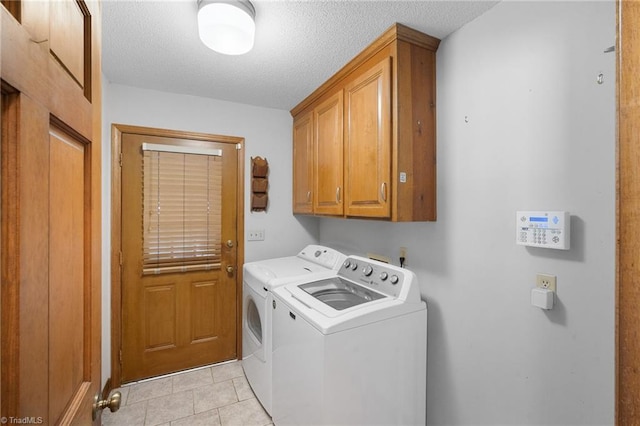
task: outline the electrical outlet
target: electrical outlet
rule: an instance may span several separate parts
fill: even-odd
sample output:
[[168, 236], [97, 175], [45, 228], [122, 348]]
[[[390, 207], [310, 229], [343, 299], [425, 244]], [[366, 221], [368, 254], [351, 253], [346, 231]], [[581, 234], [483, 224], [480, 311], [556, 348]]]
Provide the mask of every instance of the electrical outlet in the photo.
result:
[[544, 274], [536, 274], [536, 287], [548, 289], [556, 293], [556, 288], [557, 280], [556, 276], [552, 275]]
[[407, 261], [406, 255], [407, 257], [407, 248], [405, 247], [400, 247], [400, 254], [399, 261], [400, 267], [405, 267], [407, 262], [406, 259]]
[[250, 241], [264, 241], [265, 239], [265, 232], [264, 228], [259, 230], [250, 230], [248, 231], [247, 240]]

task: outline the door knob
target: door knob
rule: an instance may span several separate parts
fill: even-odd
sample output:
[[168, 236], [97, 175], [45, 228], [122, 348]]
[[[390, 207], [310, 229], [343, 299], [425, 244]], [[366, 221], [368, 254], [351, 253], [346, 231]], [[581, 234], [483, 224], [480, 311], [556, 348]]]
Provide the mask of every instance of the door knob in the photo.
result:
[[235, 243], [231, 240], [227, 240], [226, 245], [229, 248], [233, 248], [234, 244]]
[[226, 268], [226, 271], [230, 274], [232, 274], [234, 271], [234, 267], [230, 265], [229, 264]]
[[104, 409], [108, 407], [111, 412], [115, 412], [119, 410], [121, 402], [121, 392], [117, 391], [113, 392], [109, 398], [104, 400], [100, 400], [100, 391], [95, 395], [94, 400], [92, 413], [92, 417], [95, 422], [98, 415], [99, 411]]

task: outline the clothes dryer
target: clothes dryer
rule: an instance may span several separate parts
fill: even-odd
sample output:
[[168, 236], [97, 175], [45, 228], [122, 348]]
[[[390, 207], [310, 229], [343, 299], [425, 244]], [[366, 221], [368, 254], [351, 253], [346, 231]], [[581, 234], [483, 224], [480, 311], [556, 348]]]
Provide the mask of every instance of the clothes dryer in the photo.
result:
[[248, 381], [258, 399], [270, 415], [272, 411], [272, 327], [271, 321], [272, 289], [288, 283], [334, 276], [346, 258], [344, 254], [331, 248], [317, 245], [308, 245], [296, 255], [247, 263], [243, 266], [243, 367]]

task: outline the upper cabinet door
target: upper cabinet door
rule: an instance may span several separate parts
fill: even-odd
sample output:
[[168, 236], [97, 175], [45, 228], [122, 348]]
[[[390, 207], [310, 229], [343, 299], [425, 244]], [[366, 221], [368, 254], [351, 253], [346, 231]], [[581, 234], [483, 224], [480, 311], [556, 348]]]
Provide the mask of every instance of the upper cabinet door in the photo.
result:
[[313, 114], [315, 141], [315, 152], [314, 173], [315, 179], [314, 210], [316, 214], [333, 215], [343, 215], [343, 201], [344, 197], [343, 178], [343, 92], [339, 91], [315, 108]]
[[300, 214], [309, 214], [313, 213], [313, 164], [314, 158], [313, 145], [313, 128], [312, 113], [308, 113], [294, 120], [293, 129], [293, 212]]
[[391, 58], [387, 57], [347, 85], [345, 89], [345, 104], [347, 122], [345, 132], [346, 216], [389, 218], [391, 214], [390, 204], [391, 144], [391, 87]]

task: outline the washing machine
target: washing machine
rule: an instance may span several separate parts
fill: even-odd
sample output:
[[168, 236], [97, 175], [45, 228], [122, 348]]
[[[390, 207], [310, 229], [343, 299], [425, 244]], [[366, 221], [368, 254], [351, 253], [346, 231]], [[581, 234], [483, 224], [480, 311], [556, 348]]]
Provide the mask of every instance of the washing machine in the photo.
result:
[[272, 301], [271, 290], [275, 287], [303, 280], [335, 276], [345, 259], [345, 255], [331, 248], [317, 245], [308, 245], [295, 256], [270, 259], [248, 263], [243, 266], [243, 366], [247, 379], [256, 396], [268, 413], [272, 413], [272, 344], [271, 309]]
[[417, 425], [426, 423], [427, 308], [421, 298], [416, 275], [408, 270], [361, 257], [351, 256], [344, 261], [336, 276], [319, 279], [310, 279], [275, 288], [273, 292], [273, 420], [276, 425]]

